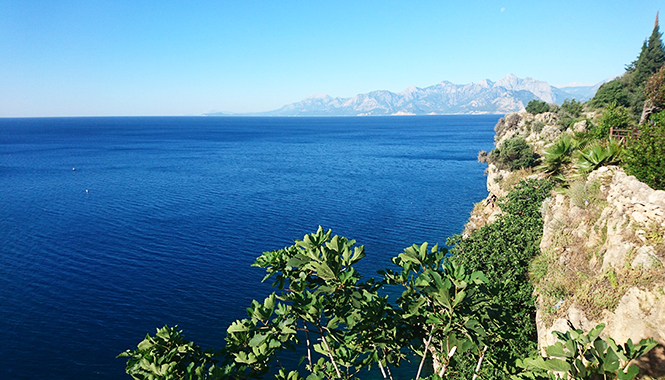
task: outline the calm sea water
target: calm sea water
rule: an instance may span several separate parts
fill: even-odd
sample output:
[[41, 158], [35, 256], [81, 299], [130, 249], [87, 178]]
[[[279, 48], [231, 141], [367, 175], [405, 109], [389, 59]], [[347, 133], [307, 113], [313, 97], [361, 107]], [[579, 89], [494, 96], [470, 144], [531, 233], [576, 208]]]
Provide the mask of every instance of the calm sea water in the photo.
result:
[[447, 236], [461, 232], [474, 203], [486, 196], [484, 166], [476, 161], [477, 151], [491, 149], [497, 115], [354, 118], [86, 118], [0, 119], [0, 332], [0, 379], [124, 379], [124, 361], [114, 356], [135, 345], [158, 326], [179, 324], [186, 337], [206, 347], [221, 347], [229, 323], [244, 316], [251, 299], [261, 299], [271, 291], [267, 284], [259, 284], [264, 272], [249, 266], [261, 252], [281, 248], [321, 225], [365, 245], [368, 254], [359, 267], [367, 278], [390, 264], [389, 259], [414, 242], [444, 243]]

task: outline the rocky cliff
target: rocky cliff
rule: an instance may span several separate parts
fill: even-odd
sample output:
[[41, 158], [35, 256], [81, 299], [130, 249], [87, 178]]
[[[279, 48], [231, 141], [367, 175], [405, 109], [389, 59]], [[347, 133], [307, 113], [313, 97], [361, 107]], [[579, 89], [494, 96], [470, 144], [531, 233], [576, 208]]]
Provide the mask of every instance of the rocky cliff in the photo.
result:
[[[558, 187], [542, 205], [544, 227], [539, 256], [532, 261], [531, 278], [535, 288], [539, 347], [543, 348], [557, 342], [551, 331], [566, 331], [572, 328], [588, 331], [599, 323], [606, 323], [603, 335], [613, 337], [618, 343], [652, 337], [661, 344], [638, 364], [653, 377], [665, 376], [665, 257], [665, 191], [655, 191], [614, 165], [598, 169], [585, 176], [568, 178], [567, 187]], [[557, 126], [556, 115], [549, 113], [534, 115], [523, 113], [506, 115], [495, 127], [497, 147], [508, 138], [522, 136], [540, 154], [562, 134], [586, 130], [587, 122], [581, 122], [568, 129]], [[466, 233], [492, 222], [501, 212], [496, 200], [504, 195], [522, 178], [544, 176], [538, 170], [528, 169], [511, 172], [490, 164], [487, 170], [488, 197], [476, 206], [466, 227]]]

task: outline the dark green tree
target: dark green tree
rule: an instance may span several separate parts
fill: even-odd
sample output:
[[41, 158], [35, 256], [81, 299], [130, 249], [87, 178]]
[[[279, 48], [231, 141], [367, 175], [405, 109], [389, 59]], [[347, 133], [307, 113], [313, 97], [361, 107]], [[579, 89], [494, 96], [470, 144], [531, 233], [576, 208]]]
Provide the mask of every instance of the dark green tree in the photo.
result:
[[591, 107], [598, 108], [606, 106], [614, 102], [619, 105], [630, 109], [634, 119], [638, 120], [642, 112], [644, 103], [646, 99], [644, 92], [646, 81], [665, 64], [665, 48], [661, 39], [662, 35], [659, 31], [658, 15], [657, 15], [653, 31], [649, 38], [644, 42], [638, 58], [626, 67], [626, 71], [623, 76], [605, 84], [600, 87], [593, 99], [588, 102]]
[[526, 111], [534, 115], [549, 111], [549, 105], [544, 101], [539, 100], [537, 99], [533, 99], [528, 103], [526, 107]]
[[580, 116], [583, 110], [583, 106], [581, 102], [575, 100], [575, 99], [570, 100], [566, 98], [561, 106], [562, 109], [569, 114], [574, 118], [576, 118]]
[[648, 78], [661, 68], [665, 62], [665, 48], [661, 39], [662, 35], [659, 31], [658, 13], [657, 15], [653, 31], [649, 38], [644, 42], [638, 59], [628, 66], [627, 71], [632, 74], [632, 80], [637, 84], [644, 84]]
[[595, 108], [599, 108], [607, 106], [613, 103], [623, 107], [629, 107], [631, 95], [623, 80], [623, 77], [621, 77], [605, 83], [600, 87], [593, 98], [589, 102], [589, 106]]

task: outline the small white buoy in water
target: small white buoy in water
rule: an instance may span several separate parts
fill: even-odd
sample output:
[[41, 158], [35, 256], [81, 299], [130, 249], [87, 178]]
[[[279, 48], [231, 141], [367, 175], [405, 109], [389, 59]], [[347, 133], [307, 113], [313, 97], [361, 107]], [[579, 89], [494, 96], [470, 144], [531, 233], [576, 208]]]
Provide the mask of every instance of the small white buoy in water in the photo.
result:
[[88, 193], [88, 190], [86, 188], [86, 193]]
[[75, 168], [71, 169], [74, 171], [75, 171]]

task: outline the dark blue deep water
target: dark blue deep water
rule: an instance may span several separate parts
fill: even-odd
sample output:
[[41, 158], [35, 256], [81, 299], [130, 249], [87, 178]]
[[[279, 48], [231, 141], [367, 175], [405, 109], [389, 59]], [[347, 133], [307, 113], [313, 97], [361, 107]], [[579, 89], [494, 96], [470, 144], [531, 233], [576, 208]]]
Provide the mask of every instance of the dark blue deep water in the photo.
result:
[[368, 278], [389, 264], [389, 259], [414, 242], [445, 243], [445, 238], [461, 231], [475, 202], [486, 196], [484, 166], [476, 161], [477, 151], [491, 149], [497, 115], [353, 118], [72, 118], [0, 119], [0, 374], [1, 379], [129, 379], [124, 373], [125, 361], [114, 356], [135, 345], [158, 326], [179, 324], [186, 337], [206, 347], [221, 347], [229, 323], [244, 316], [251, 299], [261, 299], [270, 292], [267, 284], [259, 284], [263, 271], [249, 266], [261, 252], [281, 248], [321, 225], [365, 245], [368, 255], [358, 268]]

